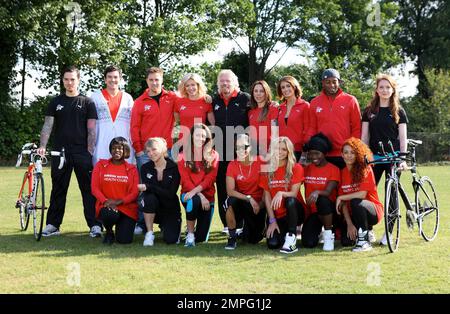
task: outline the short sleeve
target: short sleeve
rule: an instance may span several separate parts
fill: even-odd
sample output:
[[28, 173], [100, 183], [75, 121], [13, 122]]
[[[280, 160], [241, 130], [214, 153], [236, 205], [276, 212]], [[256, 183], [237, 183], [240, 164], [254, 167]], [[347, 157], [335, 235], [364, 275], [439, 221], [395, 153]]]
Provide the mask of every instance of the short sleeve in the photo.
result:
[[175, 97], [174, 104], [174, 112], [179, 113], [180, 111], [180, 106], [181, 98], [177, 97], [176, 99]]
[[235, 167], [234, 167], [235, 165], [233, 161], [229, 163], [227, 169], [226, 176], [230, 177], [235, 178], [235, 170], [234, 172]]
[[334, 166], [330, 169], [332, 169], [330, 179], [329, 177], [329, 181], [335, 181], [339, 182], [341, 181], [341, 177], [339, 168], [338, 168]]
[[369, 117], [369, 111], [367, 108], [363, 111], [362, 118], [362, 122], [370, 122]]
[[97, 112], [95, 104], [92, 100], [91, 98], [87, 97], [86, 98], [87, 115], [87, 119], [98, 119]]
[[55, 116], [56, 108], [56, 98], [53, 98], [50, 102], [45, 113], [45, 116]]
[[268, 176], [266, 175], [261, 175], [260, 177], [259, 184], [258, 184], [263, 190], [268, 191], [269, 191], [268, 180]]
[[406, 112], [402, 107], [400, 107], [399, 114], [399, 124], [405, 123], [406, 124], [410, 123], [409, 122]]
[[301, 183], [304, 181], [304, 171], [303, 167], [300, 164], [296, 163], [293, 169], [293, 176], [291, 180], [292, 185], [296, 184]]
[[371, 167], [368, 167], [367, 170], [366, 174], [362, 182], [360, 183], [359, 188], [360, 191], [371, 191], [375, 189], [376, 189], [375, 180], [373, 172]]
[[206, 104], [205, 109], [206, 113], [208, 113], [213, 112], [212, 105], [211, 103], [204, 103]]

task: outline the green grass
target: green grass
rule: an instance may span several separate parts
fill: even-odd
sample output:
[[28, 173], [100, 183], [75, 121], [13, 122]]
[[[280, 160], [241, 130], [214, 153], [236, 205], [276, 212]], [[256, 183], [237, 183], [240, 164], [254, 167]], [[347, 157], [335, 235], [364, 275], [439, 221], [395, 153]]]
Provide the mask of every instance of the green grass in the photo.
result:
[[[450, 216], [449, 212], [450, 194], [450, 171], [448, 166], [421, 167], [421, 173], [429, 175], [436, 184], [440, 205], [441, 220], [439, 234], [435, 241], [427, 243], [417, 233], [417, 228], [412, 232], [407, 230], [404, 222], [399, 251], [394, 254], [388, 253], [388, 249], [376, 246], [373, 251], [364, 253], [352, 253], [350, 248], [343, 248], [337, 244], [335, 252], [324, 252], [320, 249], [300, 249], [298, 253], [288, 256], [267, 249], [264, 242], [254, 246], [239, 243], [235, 251], [224, 251], [226, 239], [220, 232], [220, 219], [215, 215], [209, 244], [200, 244], [194, 248], [186, 248], [181, 245], [165, 246], [158, 234], [155, 246], [151, 248], [142, 247], [143, 236], [138, 236], [133, 244], [125, 246], [117, 245], [105, 248], [100, 239], [90, 239], [83, 216], [80, 193], [74, 175], [71, 183], [61, 237], [44, 238], [39, 242], [35, 242], [31, 230], [19, 231], [18, 213], [14, 205], [23, 169], [0, 168], [0, 283], [0, 293], [318, 293], [450, 293], [450, 269]], [[47, 202], [50, 194], [50, 180], [49, 171], [46, 167], [45, 172]], [[73, 275], [78, 266], [80, 273], [80, 285], [73, 284]], [[384, 225], [380, 224], [375, 227], [376, 236], [381, 237]], [[410, 175], [403, 175], [402, 181], [405, 185]]]

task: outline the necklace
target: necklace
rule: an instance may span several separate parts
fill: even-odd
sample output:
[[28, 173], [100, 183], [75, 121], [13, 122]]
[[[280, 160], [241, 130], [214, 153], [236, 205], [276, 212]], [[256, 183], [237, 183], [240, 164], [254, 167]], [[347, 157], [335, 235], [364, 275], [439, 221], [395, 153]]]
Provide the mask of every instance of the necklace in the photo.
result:
[[253, 162], [250, 163], [250, 168], [248, 173], [247, 176], [244, 176], [241, 166], [241, 162], [238, 162], [238, 164], [241, 176], [244, 178], [248, 178], [250, 175], [252, 170], [252, 166]]

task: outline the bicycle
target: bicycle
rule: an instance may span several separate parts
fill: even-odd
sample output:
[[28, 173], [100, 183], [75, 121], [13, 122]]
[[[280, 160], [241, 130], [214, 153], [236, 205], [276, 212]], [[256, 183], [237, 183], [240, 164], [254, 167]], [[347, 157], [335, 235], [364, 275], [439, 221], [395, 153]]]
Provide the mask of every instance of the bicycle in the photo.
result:
[[[22, 148], [17, 160], [16, 167], [19, 167], [22, 163], [22, 157], [26, 155], [30, 155], [30, 161], [27, 169], [24, 174], [21, 187], [18, 196], [15, 207], [19, 209], [20, 227], [22, 231], [27, 231], [31, 214], [33, 218], [33, 228], [34, 236], [37, 241], [41, 239], [46, 207], [45, 204], [44, 182], [42, 170], [42, 166], [47, 164], [47, 157], [37, 154], [37, 146], [33, 143], [26, 143]], [[64, 147], [61, 152], [53, 151], [45, 155], [60, 156], [59, 170], [63, 167], [65, 160]]]
[[[401, 214], [399, 200], [399, 193], [406, 208], [406, 222], [409, 229], [413, 229], [414, 222], [418, 222], [419, 234], [423, 237], [425, 241], [430, 241], [434, 240], [438, 232], [439, 226], [439, 211], [435, 189], [431, 180], [428, 176], [421, 176], [417, 173], [416, 152], [416, 146], [423, 143], [419, 140], [407, 139], [409, 149], [407, 153], [403, 153], [395, 152], [390, 141], [388, 143], [392, 153], [386, 153], [383, 146], [382, 142], [379, 142], [380, 148], [384, 156], [380, 159], [368, 162], [369, 164], [385, 163], [387, 162], [391, 164], [391, 170], [386, 179], [385, 190], [384, 214], [385, 230], [388, 246], [391, 253], [395, 252], [398, 248], [400, 240], [400, 230]], [[399, 166], [403, 161], [412, 163], [406, 170], [410, 171], [412, 175], [412, 185], [415, 196], [413, 202], [410, 201], [408, 196], [400, 181], [399, 174], [401, 170]]]

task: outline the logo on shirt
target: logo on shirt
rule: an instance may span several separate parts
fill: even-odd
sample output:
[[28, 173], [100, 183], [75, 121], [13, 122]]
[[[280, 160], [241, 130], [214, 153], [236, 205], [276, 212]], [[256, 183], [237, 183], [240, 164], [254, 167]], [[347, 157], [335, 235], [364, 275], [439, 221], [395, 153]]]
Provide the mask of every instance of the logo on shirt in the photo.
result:
[[56, 111], [59, 111], [63, 109], [65, 107], [63, 106], [59, 104], [58, 104], [56, 108]]
[[153, 178], [152, 177], [152, 174], [149, 173], [145, 176], [149, 179]]
[[316, 113], [320, 113], [323, 109], [321, 107], [317, 107], [316, 109]]
[[239, 103], [235, 103], [235, 106], [239, 107]]
[[341, 105], [340, 107], [343, 109], [345, 109], [345, 107]]
[[216, 111], [219, 109], [219, 105], [216, 105], [214, 108], [215, 112]]
[[145, 105], [144, 107], [144, 111], [150, 110], [151, 109], [151, 105]]
[[240, 174], [237, 176], [237, 180], [244, 180], [244, 176]]
[[183, 105], [180, 107], [180, 111], [187, 109], [185, 108], [187, 107]]
[[171, 175], [167, 176], [171, 179], [174, 177]]
[[78, 109], [82, 109], [82, 105], [81, 104], [77, 104], [76, 106]]

